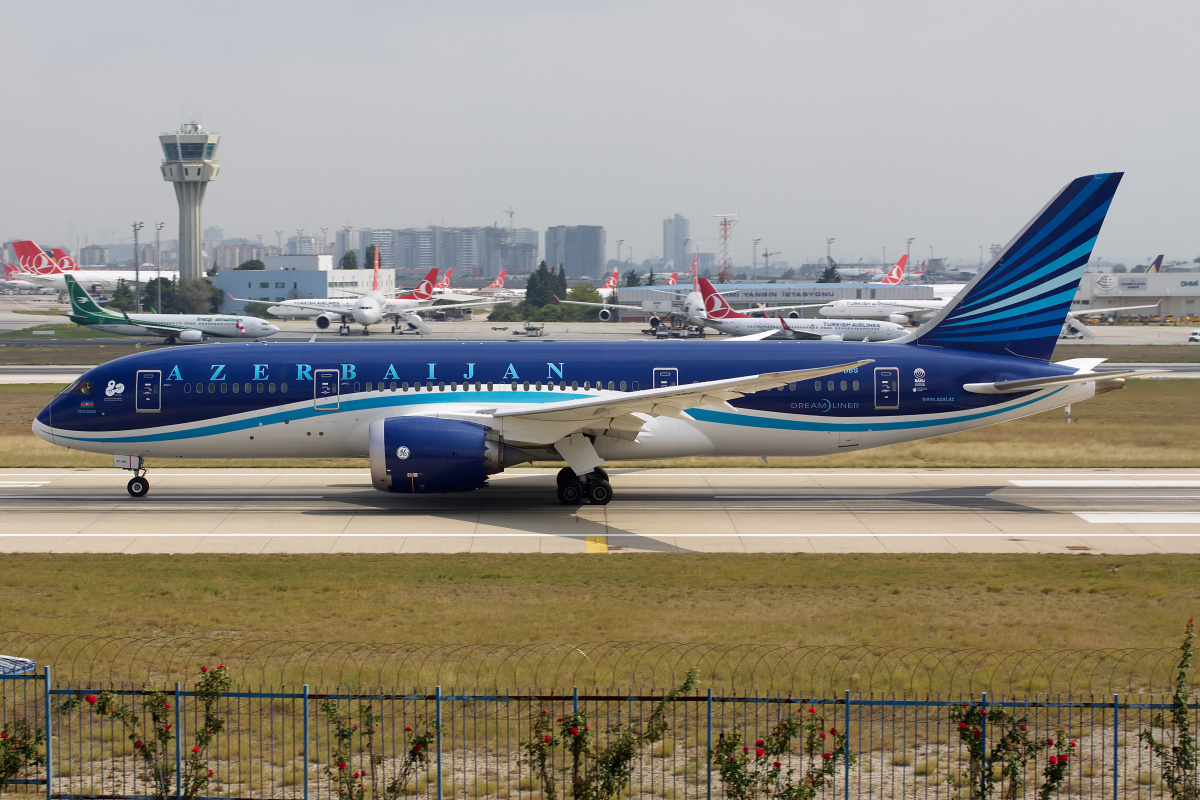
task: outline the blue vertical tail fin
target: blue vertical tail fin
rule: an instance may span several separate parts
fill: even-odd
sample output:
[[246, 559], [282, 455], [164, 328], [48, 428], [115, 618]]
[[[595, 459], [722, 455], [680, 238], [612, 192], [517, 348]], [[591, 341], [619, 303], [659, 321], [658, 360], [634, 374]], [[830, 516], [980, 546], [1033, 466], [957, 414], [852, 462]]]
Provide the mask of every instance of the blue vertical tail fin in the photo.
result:
[[965, 287], [953, 301], [914, 333], [911, 344], [1049, 361], [1110, 204], [1123, 173], [1108, 173], [1081, 177], [1066, 185], [984, 269]]

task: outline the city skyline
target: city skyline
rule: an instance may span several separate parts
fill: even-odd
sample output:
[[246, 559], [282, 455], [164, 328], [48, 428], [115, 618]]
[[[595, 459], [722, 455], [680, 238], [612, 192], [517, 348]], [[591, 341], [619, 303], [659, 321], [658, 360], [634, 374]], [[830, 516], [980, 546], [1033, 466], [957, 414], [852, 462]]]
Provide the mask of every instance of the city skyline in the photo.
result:
[[[1186, 2], [966, 5], [920, 0], [899, 6], [875, 0], [851, 6], [762, 1], [734, 8], [711, 2], [617, 2], [586, 9], [545, 2], [430, 4], [363, 2], [338, 15], [311, 1], [206, 6], [204, 80], [179, 81], [178, 40], [160, 33], [190, 25], [187, 7], [118, 1], [104, 6], [76, 2], [15, 6], [7, 12], [12, 29], [38, 32], [7, 44], [8, 63], [22, 65], [21, 80], [11, 82], [6, 149], [12, 156], [0, 202], [0, 238], [27, 238], [77, 249], [138, 221], [167, 223], [163, 239], [177, 239], [175, 199], [159, 174], [158, 135], [193, 119], [221, 136], [221, 182], [205, 200], [205, 221], [246, 237], [354, 224], [362, 227], [599, 225], [607, 231], [607, 256], [662, 257], [662, 220], [678, 213], [689, 220], [693, 248], [717, 251], [717, 214], [740, 213], [731, 248], [736, 263], [750, 263], [752, 240], [795, 265], [823, 257], [827, 238], [838, 262], [894, 260], [913, 236], [912, 257], [972, 263], [1039, 207], [1045, 197], [1079, 174], [1109, 169], [1127, 172], [1096, 254], [1132, 265], [1159, 252], [1186, 261], [1200, 255], [1189, 182], [1200, 162], [1191, 140], [1200, 112], [1175, 86], [1193, 71], [1189, 34], [1200, 22], [1200, 7]], [[96, 155], [85, 175], [72, 157], [82, 138]]]

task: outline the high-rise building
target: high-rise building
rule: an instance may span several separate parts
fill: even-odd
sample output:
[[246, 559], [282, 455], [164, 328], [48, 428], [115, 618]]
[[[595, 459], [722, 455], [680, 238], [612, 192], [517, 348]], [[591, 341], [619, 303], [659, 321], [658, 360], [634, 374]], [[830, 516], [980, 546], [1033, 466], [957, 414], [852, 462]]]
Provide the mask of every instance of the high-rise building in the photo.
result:
[[675, 214], [672, 218], [663, 220], [663, 254], [664, 270], [675, 271], [682, 271], [690, 266], [687, 251], [687, 244], [689, 240], [689, 221], [680, 214]]
[[199, 123], [194, 121], [183, 124], [178, 132], [161, 134], [159, 138], [164, 154], [161, 170], [164, 180], [173, 183], [180, 211], [179, 234], [179, 274], [181, 280], [196, 280], [203, 275], [201, 208], [207, 184], [218, 177], [219, 165], [215, 159], [220, 134], [205, 132]]
[[577, 279], [581, 278], [596, 279], [600, 277], [605, 268], [606, 250], [606, 234], [603, 226], [558, 226], [547, 229], [545, 237], [546, 262], [549, 268], [556, 269], [560, 265], [564, 267], [568, 278]]
[[107, 249], [100, 245], [87, 245], [79, 249], [78, 266], [106, 266], [109, 262], [109, 253]]

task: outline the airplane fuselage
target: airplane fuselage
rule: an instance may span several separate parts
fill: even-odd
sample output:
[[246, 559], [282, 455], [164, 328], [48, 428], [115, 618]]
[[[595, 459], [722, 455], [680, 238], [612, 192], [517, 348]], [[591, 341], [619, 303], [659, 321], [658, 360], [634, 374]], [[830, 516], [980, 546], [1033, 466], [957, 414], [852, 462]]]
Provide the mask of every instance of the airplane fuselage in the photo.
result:
[[1014, 395], [984, 395], [964, 391], [963, 384], [1071, 374], [1074, 369], [1024, 359], [953, 353], [914, 346], [816, 342], [801, 347], [789, 342], [629, 342], [331, 344], [246, 343], [130, 355], [92, 369], [38, 414], [34, 433], [55, 444], [84, 451], [158, 458], [366, 457], [371, 422], [403, 415], [476, 422], [499, 434], [507, 444], [556, 457], [546, 442], [528, 441], [519, 422], [491, 416], [497, 408], [534, 405], [595, 396], [621, 398], [622, 392], [873, 359], [873, 364], [850, 372], [747, 395], [728, 406], [715, 405], [689, 410], [687, 418], [651, 416], [637, 437], [597, 436], [594, 445], [601, 458], [642, 459], [707, 455], [748, 456], [818, 455], [904, 442], [974, 428], [1055, 408], [1093, 396], [1094, 382]]
[[830, 320], [796, 319], [773, 317], [739, 317], [730, 319], [719, 319], [705, 318], [704, 324], [726, 334], [737, 336], [742, 336], [769, 331], [777, 331], [776, 335], [769, 338], [792, 339], [815, 339], [828, 338], [832, 340], [881, 342], [899, 338], [907, 333], [904, 328], [894, 323], [874, 320]]

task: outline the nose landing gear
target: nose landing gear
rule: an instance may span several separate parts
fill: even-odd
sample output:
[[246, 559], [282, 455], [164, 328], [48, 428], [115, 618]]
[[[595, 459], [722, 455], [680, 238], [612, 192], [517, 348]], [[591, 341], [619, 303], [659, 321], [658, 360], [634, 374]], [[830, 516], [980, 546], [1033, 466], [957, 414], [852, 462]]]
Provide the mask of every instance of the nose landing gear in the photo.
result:
[[114, 456], [114, 467], [134, 472], [134, 476], [127, 484], [127, 491], [133, 498], [141, 498], [147, 494], [150, 484], [146, 477], [147, 470], [141, 457], [135, 456]]

